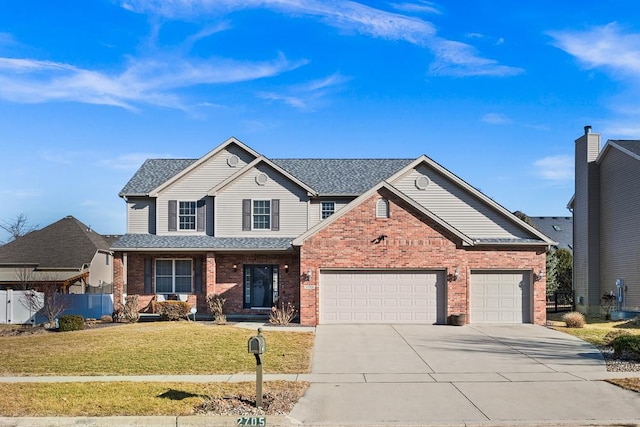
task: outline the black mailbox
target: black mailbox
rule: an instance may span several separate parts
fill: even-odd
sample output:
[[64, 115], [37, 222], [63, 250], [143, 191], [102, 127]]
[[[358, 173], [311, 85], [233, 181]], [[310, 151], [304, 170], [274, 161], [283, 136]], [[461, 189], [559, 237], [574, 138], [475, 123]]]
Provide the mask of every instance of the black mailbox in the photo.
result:
[[257, 335], [249, 338], [248, 343], [248, 352], [258, 355], [259, 354], [264, 354], [266, 350], [266, 341], [262, 335]]

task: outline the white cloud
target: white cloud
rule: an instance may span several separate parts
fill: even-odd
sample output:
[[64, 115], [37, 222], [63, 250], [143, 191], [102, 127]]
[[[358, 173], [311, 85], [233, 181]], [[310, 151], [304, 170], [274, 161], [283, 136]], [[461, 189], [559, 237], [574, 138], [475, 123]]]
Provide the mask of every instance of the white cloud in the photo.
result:
[[315, 80], [302, 84], [289, 87], [282, 90], [281, 93], [273, 91], [257, 93], [257, 96], [263, 99], [275, 101], [281, 101], [288, 105], [301, 110], [311, 110], [332, 90], [348, 80], [349, 79], [339, 73], [335, 73], [327, 77]]
[[187, 60], [180, 57], [160, 57], [131, 60], [123, 73], [111, 74], [79, 68], [68, 64], [28, 59], [4, 58], [0, 57], [0, 98], [20, 103], [37, 103], [53, 101], [68, 101], [115, 106], [135, 110], [138, 104], [142, 103], [182, 109], [186, 108], [182, 100], [171, 90], [203, 84], [216, 84], [246, 81], [274, 76], [297, 68], [306, 64], [305, 60], [289, 61], [281, 53], [274, 60], [261, 62], [239, 61], [227, 59], [211, 59], [204, 61]]
[[432, 75], [445, 75], [458, 77], [475, 76], [511, 76], [519, 74], [525, 71], [521, 68], [502, 65], [494, 60], [483, 58], [478, 55], [477, 51], [474, 47], [464, 43], [436, 38], [431, 44], [431, 47], [436, 56], [435, 62], [431, 64], [429, 70]]
[[[213, 18], [237, 10], [251, 8], [265, 8], [296, 16], [304, 15], [317, 18], [328, 25], [342, 30], [356, 32], [373, 37], [394, 40], [401, 40], [430, 49], [435, 54], [436, 58], [430, 69], [432, 75], [461, 77], [468, 76], [509, 76], [521, 73], [523, 69], [501, 65], [497, 61], [481, 57], [474, 47], [463, 43], [447, 40], [436, 36], [436, 27], [431, 23], [419, 18], [386, 11], [367, 6], [354, 1], [336, 0], [325, 1], [315, 0], [122, 0], [122, 7], [137, 13], [147, 13], [174, 19], [184, 19], [201, 18], [208, 13]], [[432, 2], [422, 2], [418, 4], [401, 3], [393, 5], [397, 10], [414, 11], [434, 11]]]
[[572, 156], [564, 155], [559, 155], [557, 156], [551, 156], [540, 159], [534, 162], [533, 166], [535, 167], [536, 174], [540, 176], [541, 178], [552, 181], [569, 181], [574, 179], [574, 161]]
[[640, 34], [625, 34], [615, 22], [604, 26], [595, 27], [585, 31], [555, 31], [547, 33], [554, 39], [553, 45], [563, 50], [578, 59], [588, 68], [603, 68], [617, 71], [637, 77], [640, 72]]
[[487, 114], [486, 114], [481, 117], [481, 121], [486, 123], [493, 124], [506, 124], [511, 123], [510, 119], [504, 115], [499, 113], [489, 113]]
[[10, 46], [17, 45], [18, 43], [15, 38], [11, 33], [4, 32], [0, 32], [0, 47], [3, 46]]
[[428, 1], [420, 1], [417, 3], [392, 3], [391, 5], [394, 9], [403, 11], [407, 12], [422, 13], [437, 14], [441, 14], [441, 11], [435, 3]]

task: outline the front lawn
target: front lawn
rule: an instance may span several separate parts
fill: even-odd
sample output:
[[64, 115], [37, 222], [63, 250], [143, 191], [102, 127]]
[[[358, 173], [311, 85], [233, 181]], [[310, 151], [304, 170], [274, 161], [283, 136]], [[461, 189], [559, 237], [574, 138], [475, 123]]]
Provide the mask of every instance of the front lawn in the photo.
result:
[[[195, 322], [155, 322], [122, 325], [70, 332], [52, 332], [32, 335], [0, 336], [0, 375], [155, 375], [188, 374], [195, 375], [249, 373], [255, 372], [255, 358], [247, 352], [247, 339], [258, 332], [229, 326], [220, 326]], [[309, 373], [314, 336], [314, 333], [265, 331], [267, 350], [264, 356], [264, 373]]]
[[[255, 383], [145, 383], [123, 382], [91, 382], [89, 383], [24, 383], [0, 384], [0, 416], [16, 417], [57, 416], [153, 416], [166, 415], [175, 416], [212, 413], [219, 414], [227, 413], [238, 415], [238, 408], [243, 408], [243, 413], [250, 413], [255, 410]], [[269, 414], [288, 413], [308, 386], [308, 383], [296, 382], [273, 381], [264, 383], [264, 413]], [[238, 397], [241, 398], [243, 406], [238, 404]]]

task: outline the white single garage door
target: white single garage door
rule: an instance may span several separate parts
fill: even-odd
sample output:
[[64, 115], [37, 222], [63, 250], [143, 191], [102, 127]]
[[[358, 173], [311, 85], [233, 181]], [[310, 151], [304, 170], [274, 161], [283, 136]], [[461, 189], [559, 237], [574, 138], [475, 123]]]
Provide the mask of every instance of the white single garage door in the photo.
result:
[[320, 284], [320, 324], [355, 323], [417, 323], [424, 324], [445, 323], [445, 287], [444, 272], [424, 271], [321, 271]]
[[531, 323], [532, 306], [530, 272], [526, 271], [472, 271], [470, 283], [470, 323]]

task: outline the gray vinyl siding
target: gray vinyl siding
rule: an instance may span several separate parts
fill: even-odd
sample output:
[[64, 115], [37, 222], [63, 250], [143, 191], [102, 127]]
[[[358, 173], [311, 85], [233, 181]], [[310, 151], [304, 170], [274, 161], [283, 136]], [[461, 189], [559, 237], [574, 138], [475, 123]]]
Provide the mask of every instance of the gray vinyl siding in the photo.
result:
[[[215, 199], [215, 213], [216, 219], [215, 236], [220, 237], [253, 237], [276, 236], [296, 236], [308, 230], [307, 217], [308, 197], [306, 191], [267, 165], [261, 164], [231, 183], [220, 191]], [[242, 230], [242, 199], [263, 200], [279, 199], [280, 226], [278, 231], [266, 230]], [[260, 173], [264, 173], [269, 177], [265, 185], [257, 185], [256, 176]]]
[[134, 234], [155, 234], [156, 231], [155, 222], [156, 211], [155, 206], [155, 200], [151, 198], [129, 198], [127, 201], [127, 233]]
[[[576, 140], [575, 155], [575, 186], [573, 215], [574, 219], [574, 255], [573, 279], [576, 303], [576, 307], [579, 311], [597, 315], [599, 311], [601, 292], [600, 288], [599, 235], [599, 202], [600, 198], [598, 166], [595, 162], [600, 147], [599, 134], [587, 134]], [[583, 304], [579, 304], [582, 297]]]
[[[532, 236], [513, 222], [497, 212], [447, 178], [423, 164], [407, 173], [391, 184], [445, 221], [466, 235], [474, 239], [487, 238], [528, 238]], [[429, 185], [423, 190], [418, 189], [416, 185], [416, 178], [422, 175], [429, 178]]]
[[601, 188], [600, 209], [600, 273], [601, 293], [616, 291], [616, 279], [622, 279], [627, 288], [623, 309], [634, 310], [640, 310], [640, 231], [637, 214], [640, 210], [640, 161], [627, 155], [616, 149], [610, 149], [604, 156], [600, 165], [600, 184]]
[[[207, 199], [206, 206], [206, 213], [207, 223], [204, 232], [178, 230], [174, 232], [168, 232], [168, 206], [169, 200], [184, 201], [196, 201], [206, 197], [207, 193], [218, 184], [237, 172], [249, 162], [253, 160], [253, 156], [245, 152], [235, 145], [231, 145], [226, 149], [221, 151], [165, 189], [162, 190], [157, 199], [157, 231], [159, 235], [174, 234], [212, 234], [214, 217], [213, 212], [213, 201]], [[239, 161], [236, 167], [232, 167], [227, 164], [227, 160], [232, 155], [238, 156]]]
[[314, 226], [321, 221], [321, 206], [322, 202], [335, 202], [335, 214], [355, 198], [336, 198], [326, 197], [324, 198], [311, 200], [309, 207], [309, 228]]

